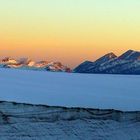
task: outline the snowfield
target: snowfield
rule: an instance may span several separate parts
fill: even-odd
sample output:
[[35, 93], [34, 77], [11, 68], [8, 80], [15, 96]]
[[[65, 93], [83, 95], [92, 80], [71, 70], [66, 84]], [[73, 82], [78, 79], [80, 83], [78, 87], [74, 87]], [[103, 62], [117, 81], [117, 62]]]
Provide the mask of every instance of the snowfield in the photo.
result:
[[37, 105], [23, 104], [8, 102], [0, 102], [0, 140], [140, 140], [140, 112], [124, 112], [112, 110], [87, 109], [81, 108], [74, 108], [54, 107]]
[[[37, 71], [19, 70], [1, 68], [0, 71], [0, 132], [0, 140], [86, 140], [140, 140], [140, 85], [139, 87], [140, 80], [140, 76], [104, 75], [98, 75], [66, 73], [41, 72]], [[6, 102], [8, 101], [15, 101], [13, 102]], [[43, 104], [41, 105], [34, 105], [36, 104]]]
[[0, 68], [0, 100], [9, 101], [21, 102], [25, 103], [38, 104], [43, 104], [51, 106], [79, 107], [88, 108], [112, 109], [120, 110], [125, 111], [140, 111], [140, 76], [124, 75], [111, 75], [89, 74], [83, 74], [65, 73], [61, 73], [34, 71], [8, 69]]

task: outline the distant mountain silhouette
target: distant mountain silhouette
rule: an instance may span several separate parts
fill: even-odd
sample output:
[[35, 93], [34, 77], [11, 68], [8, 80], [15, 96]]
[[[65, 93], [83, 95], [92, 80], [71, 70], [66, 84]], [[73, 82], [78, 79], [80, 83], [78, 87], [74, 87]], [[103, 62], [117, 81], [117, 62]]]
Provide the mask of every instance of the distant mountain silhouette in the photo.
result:
[[18, 60], [8, 57], [6, 57], [0, 61], [0, 67], [3, 68], [13, 68], [20, 69], [35, 70], [53, 71], [66, 72], [71, 72], [71, 69], [66, 66], [65, 66], [59, 62], [55, 62], [43, 61], [36, 62], [28, 58], [21, 58]]
[[128, 50], [128, 51], [121, 55], [122, 56], [117, 57], [114, 53], [110, 53], [105, 55], [94, 62], [88, 61], [83, 62], [83, 63], [76, 67], [73, 71], [77, 73], [92, 73], [109, 74], [140, 74], [140, 52], [132, 50]]

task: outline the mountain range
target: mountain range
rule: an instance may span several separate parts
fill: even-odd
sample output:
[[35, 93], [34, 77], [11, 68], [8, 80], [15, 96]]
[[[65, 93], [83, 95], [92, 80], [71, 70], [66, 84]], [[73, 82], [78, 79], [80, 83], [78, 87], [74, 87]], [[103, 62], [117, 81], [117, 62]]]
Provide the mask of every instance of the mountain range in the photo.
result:
[[64, 65], [60, 62], [56, 62], [42, 61], [36, 62], [28, 58], [21, 58], [17, 60], [10, 57], [6, 57], [0, 60], [0, 67], [3, 68], [13, 68], [20, 69], [37, 70], [44, 71], [63, 72], [67, 72], [82, 73], [109, 74], [131, 74], [136, 75], [140, 74], [140, 53], [139, 51], [129, 50], [122, 54], [123, 55], [118, 56], [113, 53], [112, 52], [105, 55], [95, 61], [86, 61], [82, 63], [72, 70], [68, 67]]
[[97, 60], [93, 62], [91, 61], [86, 61], [81, 64], [74, 69], [73, 71], [76, 73], [91, 73], [108, 74], [140, 74], [140, 52], [132, 50], [128, 50], [128, 51], [124, 53], [121, 56], [117, 56], [113, 53], [109, 53], [105, 55]]
[[52, 71], [57, 72], [71, 72], [71, 69], [59, 62], [55, 62], [43, 61], [36, 62], [28, 58], [21, 58], [17, 60], [10, 57], [6, 57], [1, 60], [0, 61], [0, 67], [3, 68], [12, 68], [21, 69], [36, 70]]

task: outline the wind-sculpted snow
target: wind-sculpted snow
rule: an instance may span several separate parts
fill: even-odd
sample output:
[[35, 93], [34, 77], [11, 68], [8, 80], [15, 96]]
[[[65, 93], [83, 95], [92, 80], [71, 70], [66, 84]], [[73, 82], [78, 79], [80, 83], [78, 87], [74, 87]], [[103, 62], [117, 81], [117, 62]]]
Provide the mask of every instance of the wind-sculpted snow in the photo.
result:
[[13, 102], [0, 102], [0, 140], [86, 140], [140, 140], [140, 112], [125, 112], [113, 110], [102, 110], [98, 109], [80, 108], [74, 108], [58, 107], [38, 105], [25, 104], [21, 104]]

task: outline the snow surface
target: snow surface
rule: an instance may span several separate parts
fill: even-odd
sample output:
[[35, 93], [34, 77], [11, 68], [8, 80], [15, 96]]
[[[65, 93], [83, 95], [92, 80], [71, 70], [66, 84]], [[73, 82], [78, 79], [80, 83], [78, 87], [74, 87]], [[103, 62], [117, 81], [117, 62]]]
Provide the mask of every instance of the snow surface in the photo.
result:
[[112, 110], [86, 109], [78, 108], [55, 107], [36, 105], [26, 104], [22, 104], [9, 102], [0, 102], [0, 140], [140, 140], [140, 112], [123, 112]]
[[140, 76], [124, 75], [111, 75], [89, 74], [85, 74], [63, 73], [45, 72], [41, 71], [32, 71], [20, 70], [8, 69], [0, 68], [0, 100], [5, 100], [9, 101], [22, 102], [36, 104], [44, 104], [52, 106], [80, 107], [90, 108], [111, 109], [115, 109], [119, 110], [128, 111], [140, 110]]

